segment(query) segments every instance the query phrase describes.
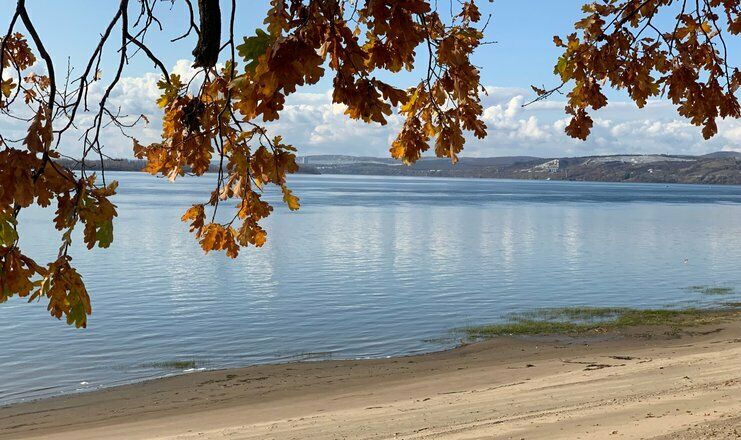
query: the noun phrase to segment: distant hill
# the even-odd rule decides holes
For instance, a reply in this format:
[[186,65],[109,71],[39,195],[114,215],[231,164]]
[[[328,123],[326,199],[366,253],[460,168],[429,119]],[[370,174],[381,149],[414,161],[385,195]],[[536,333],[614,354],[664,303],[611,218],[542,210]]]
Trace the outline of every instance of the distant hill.
[[[301,164],[307,164],[321,166],[339,166],[357,164],[382,164],[396,166],[402,165],[401,161],[388,157],[383,158],[373,157],[366,157],[339,155],[312,155],[310,156],[301,156],[296,160]],[[508,157],[461,158],[460,164],[464,163],[468,166],[478,166],[483,167],[497,165],[510,165],[516,163],[522,163],[542,159],[538,157],[526,156],[506,156]],[[411,166],[423,169],[435,168],[438,169],[449,169],[453,166],[449,159],[433,157],[423,157],[417,163]]]
[[712,153],[710,153],[702,156],[700,157],[707,158],[741,158],[741,152],[731,151],[720,151]]
[[[741,185],[741,152],[717,152],[701,156],[663,155],[621,155],[551,158],[524,156],[473,158],[462,158],[454,166],[448,159],[436,158],[423,158],[409,167],[391,158],[362,157],[339,155],[299,156],[299,173],[313,174],[377,175],[523,179],[534,180],[560,180],[626,182],[729,184]],[[121,159],[103,161],[105,169],[111,171],[139,171],[145,166],[145,161]],[[94,170],[100,169],[99,161],[91,161],[87,169]],[[68,166],[76,170],[78,166],[74,161],[62,160]],[[217,170],[214,163],[211,171]]]
[[370,158],[346,156],[308,156],[299,158],[302,164],[315,166],[318,173],[326,174],[425,176],[549,180],[572,180],[624,182],[741,184],[741,153],[719,152],[701,156],[659,155],[618,155],[563,158],[540,158],[528,156],[476,158],[463,158],[453,166],[448,159],[424,158],[410,166],[402,166],[399,162],[385,158]]
[[[147,161],[135,159],[104,159],[102,168],[100,160],[89,160],[86,165],[87,170],[94,171],[104,169],[107,171],[142,171]],[[73,170],[80,170],[80,163],[69,159],[61,159],[58,161],[65,166]],[[302,165],[298,173],[305,174],[319,174],[315,166],[311,165]],[[210,167],[209,172],[214,172],[218,171],[218,165],[214,163]]]

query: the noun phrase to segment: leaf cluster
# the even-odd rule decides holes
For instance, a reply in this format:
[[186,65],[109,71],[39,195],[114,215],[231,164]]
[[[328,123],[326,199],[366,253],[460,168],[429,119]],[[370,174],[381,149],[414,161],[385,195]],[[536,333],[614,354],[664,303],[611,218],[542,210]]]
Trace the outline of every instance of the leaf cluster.
[[[72,241],[72,232],[78,224],[83,224],[83,240],[88,248],[110,246],[113,239],[113,218],[117,215],[116,208],[109,198],[115,194],[117,184],[96,185],[96,175],[77,176],[59,162],[61,156],[54,147],[55,133],[53,129],[54,111],[50,106],[51,82],[49,76],[31,73],[23,74],[37,59],[25,39],[19,34],[12,34],[2,40],[1,66],[9,71],[15,71],[19,81],[3,82],[3,90],[0,96],[0,111],[9,116],[9,107],[17,96],[23,96],[23,105],[32,110],[25,136],[16,147],[0,135],[0,304],[15,296],[26,298],[30,301],[44,299],[52,316],[59,318],[65,317],[68,324],[85,328],[91,309],[90,299],[81,276],[72,266],[68,251]],[[56,203],[55,228],[63,233],[57,259],[42,266],[19,249],[18,216],[21,210],[35,204],[45,209]]]
[[[625,90],[638,107],[644,107],[651,98],[666,96],[676,105],[679,114],[687,118],[694,125],[701,126],[704,138],[709,139],[718,132],[717,118],[738,118],[741,114],[737,93],[741,80],[741,72],[729,63],[730,38],[735,38],[741,31],[741,7],[738,0],[604,0],[583,6],[584,17],[575,23],[575,31],[564,38],[554,37],[555,44],[564,50],[553,70],[563,84],[551,90],[533,87],[542,99],[547,97],[568,84],[573,86],[567,97],[566,112],[573,116],[565,129],[568,136],[586,140],[594,123],[588,110],[597,110],[608,104],[602,88],[608,83],[612,88]],[[665,28],[659,25],[663,17],[675,16]]]

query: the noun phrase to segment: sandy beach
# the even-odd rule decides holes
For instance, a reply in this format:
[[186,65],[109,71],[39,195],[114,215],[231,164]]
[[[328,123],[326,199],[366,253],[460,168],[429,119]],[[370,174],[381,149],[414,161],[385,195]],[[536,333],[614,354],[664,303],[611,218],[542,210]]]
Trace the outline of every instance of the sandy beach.
[[336,361],[259,366],[238,369],[195,373],[94,392],[14,405],[0,409],[0,439],[39,438],[54,440],[111,439],[428,439],[658,439],[741,438],[741,314],[729,319],[676,334],[660,327],[641,328],[587,337],[502,337],[440,353],[380,360]]

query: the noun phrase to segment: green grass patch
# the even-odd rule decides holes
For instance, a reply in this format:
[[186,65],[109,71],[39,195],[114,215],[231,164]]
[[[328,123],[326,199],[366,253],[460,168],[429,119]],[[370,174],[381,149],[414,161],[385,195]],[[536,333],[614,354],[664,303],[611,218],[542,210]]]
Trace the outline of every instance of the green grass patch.
[[565,307],[563,308],[547,308],[512,314],[508,315],[509,319],[513,321],[566,321],[578,323],[592,323],[612,319],[629,309],[624,308],[602,307]]
[[607,332],[631,327],[650,326],[668,326],[676,330],[688,327],[709,324],[736,313],[739,308],[730,306],[722,309],[647,309],[582,307],[541,309],[528,312],[507,315],[505,323],[466,327],[459,330],[472,339],[479,339],[505,335],[542,335],[565,334],[581,334],[593,332]]
[[144,365],[149,368],[170,369],[175,369],[179,370],[192,369],[198,367],[198,362],[195,360],[174,360],[170,361],[157,362]]
[[688,289],[691,291],[706,295],[731,295],[735,293],[735,289],[731,287],[723,286],[692,286]]

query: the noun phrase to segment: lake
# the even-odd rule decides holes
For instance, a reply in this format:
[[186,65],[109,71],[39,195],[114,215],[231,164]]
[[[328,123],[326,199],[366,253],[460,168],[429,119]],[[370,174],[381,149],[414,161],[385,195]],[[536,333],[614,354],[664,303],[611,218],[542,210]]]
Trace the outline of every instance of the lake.
[[[234,261],[218,253],[204,254],[179,218],[191,203],[206,200],[215,176],[181,179],[175,184],[140,173],[109,173],[107,178],[120,180],[114,244],[107,250],[86,251],[78,242],[72,254],[92,296],[93,312],[86,329],[75,329],[49,316],[44,303],[27,304],[17,297],[0,306],[0,404],[91,389],[183,372],[193,360],[198,368],[219,368],[288,361],[394,356],[443,349],[455,343],[449,330],[467,325],[495,322],[508,313],[544,307],[586,305],[594,306],[673,307],[741,300],[741,186],[622,184],[574,182],[294,175],[290,187],[301,197],[302,209],[294,214],[280,204],[265,224],[270,236],[264,248],[245,251]],[[22,211],[21,249],[42,264],[55,258],[60,234],[52,228],[50,210],[31,209]],[[703,295],[690,286],[731,287],[736,292],[729,295]]]

